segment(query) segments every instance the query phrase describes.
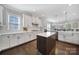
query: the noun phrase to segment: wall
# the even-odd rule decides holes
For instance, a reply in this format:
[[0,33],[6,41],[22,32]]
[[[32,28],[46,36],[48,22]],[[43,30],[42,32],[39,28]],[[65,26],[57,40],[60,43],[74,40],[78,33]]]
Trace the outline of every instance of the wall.
[[22,13],[15,10],[11,9],[8,8],[3,6],[4,5],[0,5],[4,8],[3,11],[3,28],[2,26],[3,30],[2,28],[3,32],[10,32],[12,30],[8,29],[8,14],[11,14],[20,16],[21,20],[20,23],[21,21],[20,27],[20,31],[24,30],[23,29],[23,22],[22,17],[23,19]]
[[[28,30],[40,30],[42,26],[42,22],[40,18],[37,16],[32,16],[25,14],[23,14],[24,20],[24,27],[27,27]],[[32,25],[34,24],[39,24],[37,25]]]
[[23,20],[24,22],[23,27],[26,27],[28,29],[26,30],[31,30],[32,26],[32,17],[30,15],[24,14],[23,14]]
[[[0,28],[2,30],[4,31],[2,32],[11,32],[10,28],[9,30],[8,27],[8,15],[17,15],[21,17],[21,22],[20,20],[21,24],[20,27],[20,31],[23,31],[23,27],[27,27],[29,31],[30,30],[34,29],[32,30],[36,29],[35,30],[39,28],[39,30],[41,26],[42,28],[42,23],[40,22],[42,22],[40,18],[37,16],[32,16],[27,13],[20,11],[19,11],[15,9],[9,8],[2,5],[0,5],[4,8],[3,11],[3,25],[5,26],[1,27]],[[34,22],[38,24],[38,27],[35,28],[32,24]]]

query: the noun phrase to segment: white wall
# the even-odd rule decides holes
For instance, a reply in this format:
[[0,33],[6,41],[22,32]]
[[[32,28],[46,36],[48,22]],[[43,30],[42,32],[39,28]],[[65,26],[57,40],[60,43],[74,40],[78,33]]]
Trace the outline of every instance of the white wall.
[[[23,14],[24,19],[23,17],[24,21],[24,23],[23,27],[27,27],[28,30],[40,30],[41,26],[42,28],[42,23],[41,19],[37,16],[32,16],[25,14]],[[38,24],[38,26],[35,26],[31,23]]]
[[32,26],[32,17],[26,14],[23,14],[23,18],[24,16],[23,20],[24,24],[23,27],[27,27],[28,30],[30,30]]
[[[20,26],[20,31],[24,30],[23,29],[23,23],[22,19],[23,21],[22,17],[23,17],[21,12],[19,12],[15,10],[7,8],[2,5],[0,5],[4,8],[3,10],[3,14],[2,18],[3,16],[2,22],[3,20],[3,26],[1,27],[3,32],[10,32],[12,30],[8,29],[8,15],[11,14],[17,15],[20,16],[21,21],[19,22],[21,23]],[[1,17],[0,16],[0,18],[1,18]]]
[[[38,24],[39,24],[38,27],[42,27],[42,23],[40,22],[42,22],[40,18],[37,16],[33,16],[32,14],[32,16],[27,13],[21,12],[14,9],[9,8],[5,7],[2,5],[3,9],[4,7],[3,14],[3,26],[4,24],[3,28],[3,30],[1,26],[0,28],[4,31],[2,32],[10,32],[12,30],[8,29],[8,15],[10,14],[11,16],[11,14],[20,16],[21,18],[21,22],[20,20],[21,24],[20,27],[20,31],[23,31],[23,27],[28,27],[28,30],[34,29],[33,25],[31,24],[34,22]],[[37,29],[39,28],[34,28],[36,29]]]

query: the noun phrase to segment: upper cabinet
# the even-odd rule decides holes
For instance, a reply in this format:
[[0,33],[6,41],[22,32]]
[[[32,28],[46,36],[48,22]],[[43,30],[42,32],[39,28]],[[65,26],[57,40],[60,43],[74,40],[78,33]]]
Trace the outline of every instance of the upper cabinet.
[[35,25],[41,26],[41,21],[39,17],[32,17],[32,25],[36,24]]
[[3,24],[3,8],[4,7],[0,6],[0,26],[4,25]]
[[23,24],[24,30],[28,29],[26,30],[31,30],[32,24],[32,20],[31,16],[24,14],[23,15]]
[[41,19],[38,17],[32,17],[32,24],[33,28],[37,28],[36,29],[38,28],[39,30],[41,26],[42,27]]
[[40,30],[41,25],[42,27],[41,20],[39,17],[37,17],[24,14],[23,15],[23,26],[25,30]]

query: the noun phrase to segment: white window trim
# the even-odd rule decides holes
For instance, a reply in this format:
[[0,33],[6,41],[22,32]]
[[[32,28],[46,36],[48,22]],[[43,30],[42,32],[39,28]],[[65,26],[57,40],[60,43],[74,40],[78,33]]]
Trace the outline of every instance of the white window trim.
[[[21,24],[20,20],[21,20],[20,16],[16,15],[14,15],[12,16],[17,16],[19,21],[18,24],[19,24],[18,28],[18,32],[20,29],[20,24]],[[9,19],[9,18],[11,15],[12,14],[8,14],[8,30],[10,30]]]

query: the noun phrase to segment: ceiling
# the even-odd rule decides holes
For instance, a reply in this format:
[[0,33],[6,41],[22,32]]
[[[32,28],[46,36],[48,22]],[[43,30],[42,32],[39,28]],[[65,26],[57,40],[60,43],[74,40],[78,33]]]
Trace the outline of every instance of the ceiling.
[[[55,21],[57,20],[57,21],[61,21],[64,20],[64,18],[69,17],[69,19],[79,19],[79,5],[77,4],[68,5],[68,4],[7,4],[8,7],[14,8],[19,10],[26,11],[26,12],[31,12],[32,13],[32,15],[35,15],[40,17],[46,17],[47,18],[55,19]],[[58,20],[57,19],[58,19]],[[60,20],[59,19],[60,19]]]

